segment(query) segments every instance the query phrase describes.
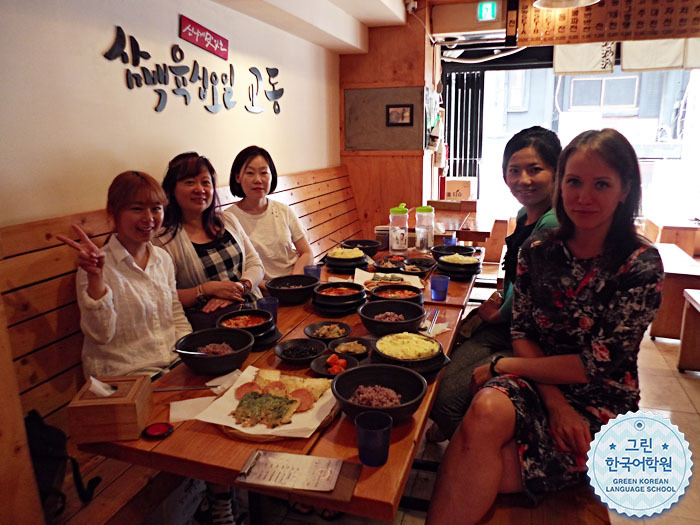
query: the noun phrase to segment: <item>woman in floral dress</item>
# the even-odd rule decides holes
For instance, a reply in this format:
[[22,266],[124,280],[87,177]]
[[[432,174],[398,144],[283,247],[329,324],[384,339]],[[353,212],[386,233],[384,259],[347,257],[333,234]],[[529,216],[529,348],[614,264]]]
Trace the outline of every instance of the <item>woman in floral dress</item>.
[[642,337],[660,305],[663,269],[657,249],[636,234],[634,220],[641,198],[640,174],[636,156],[629,142],[614,129],[584,132],[569,144],[560,157],[555,190],[555,207],[560,228],[532,236],[520,251],[511,329],[515,357],[494,357],[491,363],[474,370],[474,385],[485,385],[475,397],[442,462],[428,517],[428,523],[446,523],[458,516],[459,523],[475,523],[486,514],[498,493],[523,492],[536,502],[543,494],[584,480],[586,456],[593,436],[612,417],[638,408],[639,392],[636,359]]

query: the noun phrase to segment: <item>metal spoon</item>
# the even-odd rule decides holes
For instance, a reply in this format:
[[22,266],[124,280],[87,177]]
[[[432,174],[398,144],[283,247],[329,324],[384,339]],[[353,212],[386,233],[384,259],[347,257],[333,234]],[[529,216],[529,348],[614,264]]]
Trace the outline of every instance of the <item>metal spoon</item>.
[[208,357],[211,355],[201,352],[189,351],[185,350],[177,349],[175,351],[178,353],[197,356],[204,356]]
[[440,312],[436,307],[435,312],[435,313],[429,328],[428,330],[428,334],[432,334],[432,333],[434,326],[435,325]]

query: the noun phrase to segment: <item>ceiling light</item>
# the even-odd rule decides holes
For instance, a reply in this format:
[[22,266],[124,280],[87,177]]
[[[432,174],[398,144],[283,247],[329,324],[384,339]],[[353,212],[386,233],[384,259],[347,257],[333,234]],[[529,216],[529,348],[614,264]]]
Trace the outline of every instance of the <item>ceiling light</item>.
[[541,9],[569,9],[589,6],[599,2],[599,0],[536,0],[534,3],[534,7]]

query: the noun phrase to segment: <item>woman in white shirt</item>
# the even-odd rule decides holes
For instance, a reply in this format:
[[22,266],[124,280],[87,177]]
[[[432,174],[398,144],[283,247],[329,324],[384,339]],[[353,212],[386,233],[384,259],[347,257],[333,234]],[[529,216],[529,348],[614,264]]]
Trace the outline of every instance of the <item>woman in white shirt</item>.
[[226,210],[236,216],[249,236],[265,267],[265,280],[285,275],[303,273],[304,266],[313,264],[313,255],[303,227],[299,220],[289,206],[267,198],[277,187],[277,173],[275,165],[269,153],[263,148],[256,146],[249,146],[241,151],[235,158],[231,168],[230,183],[231,192],[236,196],[243,198]]
[[63,235],[56,235],[59,239],[78,251],[77,297],[81,315],[81,328],[84,334],[82,358],[85,375],[117,375],[139,373],[154,375],[171,365],[178,356],[173,352],[174,342],[192,331],[177,295],[173,265],[169,257],[163,250],[152,245],[151,240],[161,225],[167,198],[156,180],[143,172],[129,171],[116,176],[108,190],[107,211],[115,225],[115,232],[100,250],[77,225],[73,226],[81,242],[76,242]]

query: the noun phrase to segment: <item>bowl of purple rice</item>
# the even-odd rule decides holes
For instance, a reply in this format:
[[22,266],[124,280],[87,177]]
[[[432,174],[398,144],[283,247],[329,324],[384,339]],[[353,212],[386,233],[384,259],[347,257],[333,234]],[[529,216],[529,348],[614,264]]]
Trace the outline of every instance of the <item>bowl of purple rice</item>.
[[266,287],[269,294],[274,297],[277,297],[280,303],[291,305],[300,304],[305,302],[311,298],[314,288],[319,283],[319,279],[313,276],[296,274],[278,277],[271,279],[266,282]]
[[175,350],[187,367],[197,374],[213,376],[223,375],[241,367],[249,355],[254,343],[254,337],[250,332],[240,329],[219,327],[196,331],[181,338],[175,343]]
[[368,302],[358,308],[357,312],[364,326],[372,333],[380,336],[392,333],[403,332],[417,332],[423,320],[425,313],[424,308],[420,305],[403,300],[381,300]]
[[395,425],[411,418],[420,405],[427,391],[427,384],[425,379],[419,374],[411,369],[389,364],[370,364],[348,369],[334,378],[331,389],[341,409],[350,419],[354,420],[355,416],[364,411],[378,411],[383,412],[391,416]]

